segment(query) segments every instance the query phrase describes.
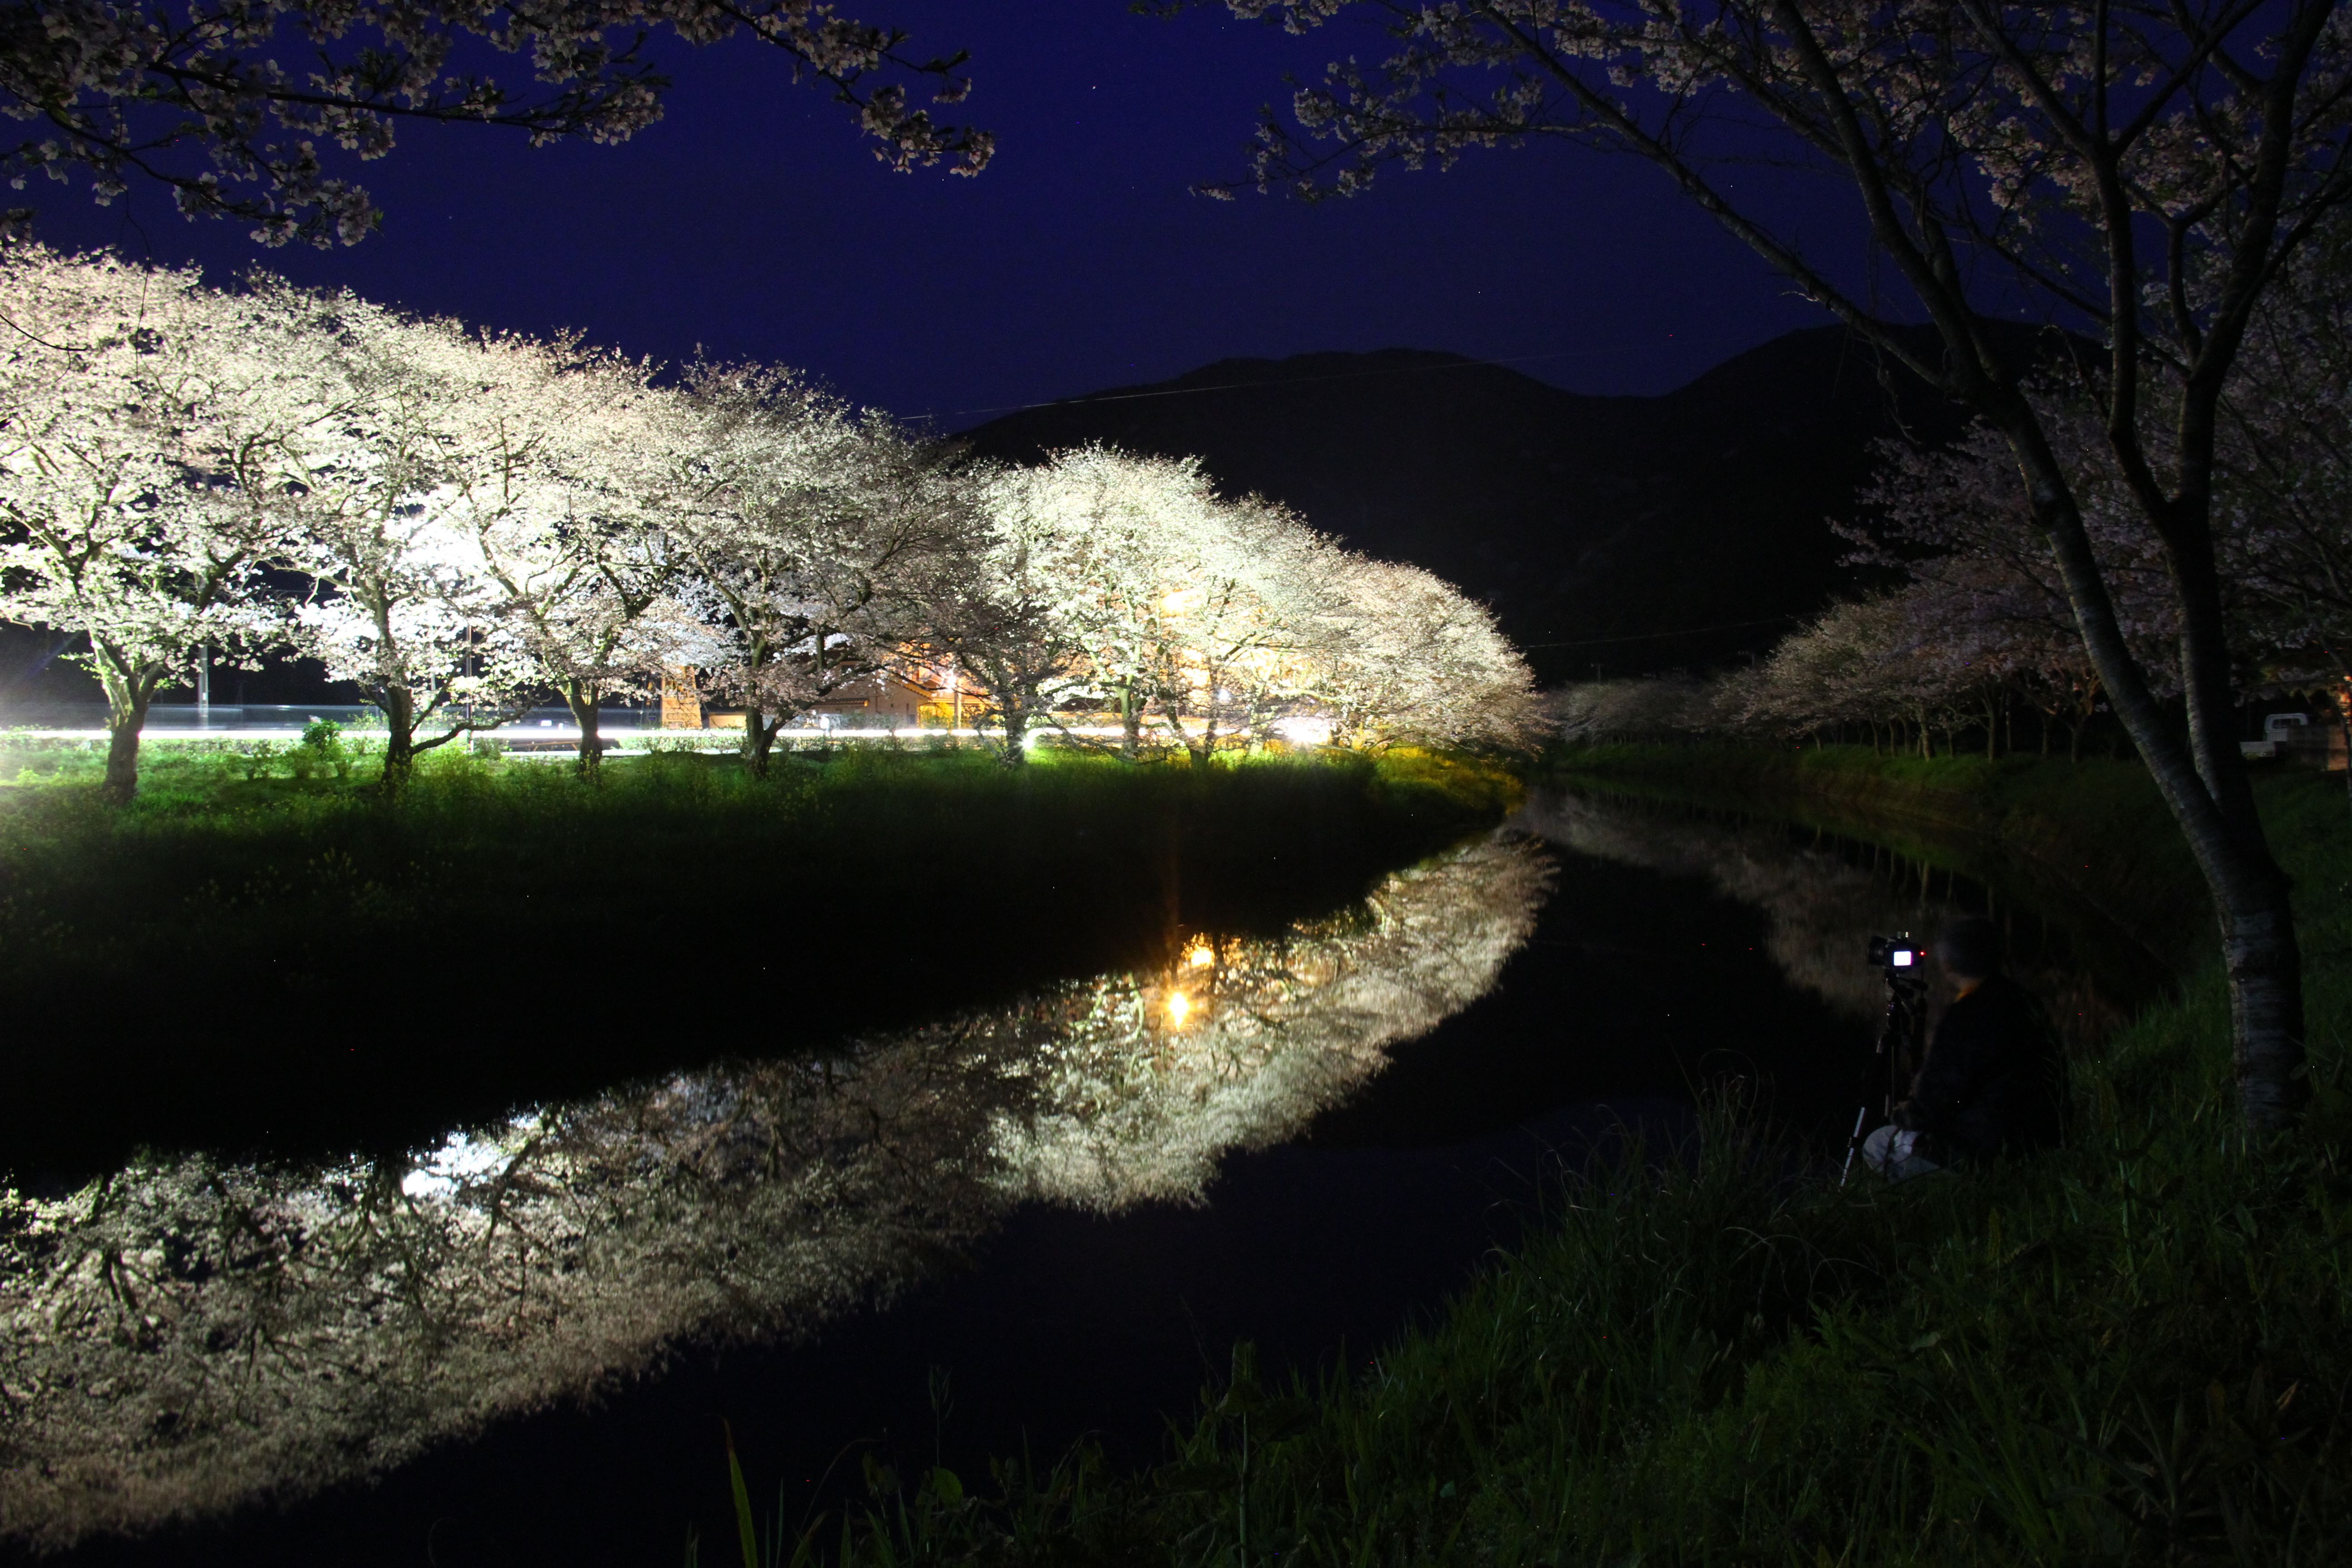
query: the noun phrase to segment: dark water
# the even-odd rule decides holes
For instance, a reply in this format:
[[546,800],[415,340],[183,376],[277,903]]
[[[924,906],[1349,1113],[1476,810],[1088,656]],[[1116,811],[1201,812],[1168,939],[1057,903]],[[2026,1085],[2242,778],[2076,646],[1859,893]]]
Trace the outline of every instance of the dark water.
[[[730,1423],[756,1493],[801,1509],[873,1452],[903,1465],[940,1458],[975,1479],[990,1453],[1055,1454],[1083,1434],[1144,1463],[1244,1339],[1276,1369],[1349,1368],[1441,1300],[1528,1221],[1549,1175],[1629,1121],[1657,1142],[1687,1135],[1696,1085],[1742,1077],[1798,1131],[1843,1131],[1879,999],[1860,955],[1867,937],[1990,907],[2009,927],[2016,966],[2085,1036],[2130,1007],[2157,971],[2072,912],[1789,829],[1563,797],[1537,800],[1512,832],[1392,881],[1370,902],[1272,941],[1203,939],[1168,969],[1066,987],[1031,1004],[846,1047],[830,1060],[714,1068],[474,1131],[415,1160],[289,1170],[182,1163],[121,1173],[108,1200],[64,1199],[7,1236],[11,1313],[37,1304],[58,1326],[12,1350],[5,1507],[16,1550],[38,1531],[72,1563],[385,1564],[677,1562],[689,1524],[722,1546],[730,1532],[719,1422]],[[132,1259],[127,1297],[65,1266],[76,1247]]]

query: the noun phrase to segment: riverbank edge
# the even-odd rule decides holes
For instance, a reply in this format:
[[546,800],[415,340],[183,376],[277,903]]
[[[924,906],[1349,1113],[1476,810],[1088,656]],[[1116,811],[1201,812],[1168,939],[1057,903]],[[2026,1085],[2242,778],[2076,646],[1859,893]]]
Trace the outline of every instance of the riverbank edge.
[[2058,907],[2076,906],[2131,937],[2165,968],[2184,978],[2216,952],[2210,906],[2193,859],[2152,781],[2137,760],[1887,756],[1861,746],[1790,748],[1616,744],[1554,752],[1536,775],[1544,783],[1744,815],[1761,816],[1885,846],[1905,857],[1991,885],[2021,887]]
[[[1160,959],[1187,932],[1265,936],[1352,904],[1387,875],[1501,822],[1521,799],[1520,777],[1496,762],[1417,752],[1290,753],[1192,763],[1059,752],[1010,768],[983,752],[868,750],[784,757],[760,781],[733,758],[653,756],[591,781],[561,768],[436,752],[396,797],[314,755],[257,775],[193,757],[157,769],[126,807],[99,799],[95,771],[0,784],[0,1180],[65,1181],[107,1170],[142,1145],[300,1160],[438,1140],[450,1127],[500,1120],[515,1106],[591,1097],[614,1082],[698,1068],[717,1056],[811,1049]],[[730,1007],[769,1009],[758,1027],[711,1024]],[[507,1027],[566,1009],[586,1026]]]
[[[2335,1562],[2352,1542],[2352,1175],[2344,1042],[2352,1030],[2352,821],[2338,784],[2292,774],[2262,781],[2262,808],[2302,892],[2317,1107],[2300,1133],[2260,1143],[2237,1131],[2228,1069],[2227,1005],[2216,963],[2194,963],[2178,997],[2150,1007],[2079,1070],[2069,1148],[1983,1173],[1891,1187],[1791,1179],[1734,1107],[1713,1107],[1698,1157],[1643,1181],[1638,1155],[1570,1181],[1549,1224],[1360,1375],[1269,1388],[1243,1352],[1152,1477],[1111,1477],[1083,1448],[1052,1468],[999,1465],[1000,1499],[980,1502],[950,1476],[889,1484],[812,1560],[1031,1562],[1594,1562],[1974,1564],[2091,1561]],[[2146,780],[2126,765],[1756,756],[1625,748],[1549,777],[1923,843],[1953,862],[2029,843],[2035,858],[2095,868],[2105,853],[2150,858],[2178,845]]]

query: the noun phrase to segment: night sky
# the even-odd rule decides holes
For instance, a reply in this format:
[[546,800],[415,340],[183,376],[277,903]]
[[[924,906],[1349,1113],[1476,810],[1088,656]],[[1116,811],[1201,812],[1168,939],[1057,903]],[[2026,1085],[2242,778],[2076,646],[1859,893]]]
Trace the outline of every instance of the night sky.
[[[1287,99],[1284,72],[1312,75],[1339,54],[1376,58],[1383,41],[1359,24],[1300,40],[1208,10],[1170,21],[1129,14],[1121,0],[1000,0],[986,5],[858,0],[843,10],[907,28],[917,55],[969,48],[976,90],[956,115],[999,133],[997,161],[978,179],[888,173],[824,90],[793,87],[782,55],[746,41],[700,50],[667,45],[676,83],[665,120],[624,146],[530,149],[520,134],[481,127],[405,127],[390,159],[352,168],[385,211],[383,231],[353,249],[263,251],[232,221],[185,222],[154,186],[101,209],[79,188],[37,185],[40,237],[61,247],[114,245],[133,258],[200,261],[217,282],[257,262],[309,284],[346,284],[376,299],[508,330],[579,329],[598,341],[674,363],[696,351],[801,366],[857,401],[957,429],[1013,406],[1172,375],[1220,358],[1408,345],[1513,362],[1525,373],[1577,391],[1659,393],[1757,342],[1826,320],[1639,163],[1562,146],[1475,154],[1448,173],[1387,173],[1370,196],[1314,205],[1255,195],[1223,204],[1189,194],[1194,181],[1237,176],[1258,105]],[[1853,254],[1853,198],[1831,186],[1784,183],[1771,209],[1811,239]]]

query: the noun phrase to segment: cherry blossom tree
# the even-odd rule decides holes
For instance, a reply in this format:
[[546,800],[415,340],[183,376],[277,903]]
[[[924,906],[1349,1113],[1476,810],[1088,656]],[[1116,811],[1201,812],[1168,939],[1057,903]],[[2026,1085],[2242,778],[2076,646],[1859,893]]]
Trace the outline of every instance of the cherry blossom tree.
[[[1053,577],[1038,581],[1057,638],[1076,645],[1078,682],[1052,681],[1062,690],[1108,704],[1121,716],[1121,754],[1134,760],[1156,695],[1175,685],[1168,671],[1183,661],[1169,601],[1193,584],[1186,567],[1218,526],[1219,502],[1199,460],[1141,457],[1094,446],[1055,455],[1044,466],[1000,479],[991,500],[1000,518],[1055,539]],[[1050,712],[1050,706],[1013,693],[1008,699],[991,689],[998,723],[1022,726]]]
[[503,620],[532,683],[559,691],[580,730],[579,768],[592,774],[602,763],[599,702],[607,695],[642,690],[657,640],[646,616],[677,583],[676,563],[661,521],[669,492],[658,443],[667,426],[662,414],[677,395],[651,386],[652,365],[584,348],[573,338],[545,342],[518,336],[482,340],[472,393],[464,408],[474,460],[454,466],[449,484],[460,501],[452,521],[466,530],[484,572],[498,587]]
[[2291,268],[2258,317],[2226,402],[2218,459],[2232,528],[2226,581],[2234,593],[2241,619],[2258,633],[2250,639],[2258,686],[2322,693],[2352,742],[2352,224],[2338,221]]
[[1360,743],[1518,742],[1532,712],[1529,673],[1483,609],[1428,574],[1365,560],[1264,499],[1220,500],[1198,459],[1144,458],[1097,446],[1056,454],[1040,467],[993,472],[984,485],[988,529],[972,552],[972,574],[938,623],[938,642],[983,683],[1009,758],[1029,726],[1078,703],[1110,707],[1121,718],[1121,754],[1135,758],[1150,728],[1204,763],[1222,743],[1271,738],[1285,719],[1306,719]]
[[[1937,584],[1915,584],[1905,589],[1833,606],[1782,640],[1759,665],[1726,679],[1717,695],[1717,710],[1730,726],[1785,737],[1814,737],[1856,725],[1892,734],[1932,758],[1937,730],[1955,731],[1992,697],[2009,669],[2000,656],[2007,645],[2000,629],[1971,617],[1963,603]],[[1998,732],[1988,714],[1988,737]]]
[[687,395],[673,405],[662,445],[673,503],[667,527],[683,577],[653,618],[669,650],[666,662],[694,667],[711,696],[744,708],[744,759],[754,775],[764,777],[775,735],[786,723],[842,690],[913,663],[927,635],[940,581],[971,530],[971,489],[946,452],[915,440],[879,416],[857,413],[790,373],[767,367],[700,364],[688,372]]
[[1223,696],[1217,705],[1229,732],[1260,742],[1339,728],[1334,720],[1346,699],[1336,679],[1368,623],[1360,594],[1364,559],[1281,506],[1251,495],[1227,506],[1217,552],[1223,573],[1244,600],[1262,607],[1262,627],[1232,626],[1202,658],[1205,689]]
[[1196,763],[1208,760],[1222,734],[1238,736],[1272,715],[1280,699],[1298,688],[1297,658],[1307,641],[1312,596],[1318,579],[1335,576],[1342,568],[1341,552],[1286,511],[1254,497],[1234,503],[1205,499],[1191,512],[1198,524],[1189,535],[1163,534],[1156,564],[1160,591],[1143,639],[1142,684],[1151,708]]
[[1010,541],[1033,573],[1015,595],[1001,593],[1015,658],[981,673],[1013,745],[1024,725],[1065,700],[1091,699],[1120,715],[1122,754],[1134,759],[1149,726],[1202,763],[1224,742],[1268,738],[1285,719],[1307,719],[1356,744],[1518,742],[1534,713],[1529,673],[1486,612],[1431,574],[1354,555],[1284,509],[1256,497],[1220,500],[1198,459],[1148,458],[1092,447],[1056,455],[1042,467],[997,475],[989,490],[999,550]]
[[1556,736],[1576,746],[1626,741],[1686,741],[1708,734],[1720,727],[1717,685],[1685,676],[1667,678],[1620,678],[1571,683],[1548,693],[1543,704],[1545,717]]
[[[2267,291],[2352,186],[2352,15],[2333,0],[2001,5],[1980,0],[1799,5],[1793,0],[1635,0],[1605,8],[1571,0],[1462,0],[1444,5],[1384,5],[1395,47],[1376,67],[1345,60],[1292,100],[1306,142],[1269,117],[1260,131],[1257,184],[1314,192],[1365,190],[1383,163],[1449,163],[1465,150],[1550,138],[1633,153],[1867,342],[1973,411],[2001,435],[2103,686],[2185,835],[2214,900],[2229,980],[2242,1111],[2253,1130],[2285,1126],[2304,1101],[2302,965],[2284,877],[2272,855],[2236,744],[2231,644],[2216,534],[2216,463],[2225,390]],[[2104,352],[2072,366],[2133,507],[2160,542],[2179,620],[2176,658],[2186,719],[2176,717],[2123,626],[2077,490],[2027,383],[2037,368],[1996,325],[2020,295],[2103,336]],[[1832,263],[1739,194],[1710,154],[1757,156],[1773,133],[1781,156],[1848,184],[1869,227],[1868,254]],[[1935,326],[1941,353],[1924,353],[1885,327],[1875,300],[1841,284],[1841,275],[1897,282]],[[1231,0],[1232,10],[1308,30],[1355,6],[1350,0]]]
[[261,569],[277,542],[269,521],[225,490],[239,453],[268,436],[266,402],[274,367],[255,348],[237,304],[206,291],[194,272],[147,269],[102,257],[67,257],[23,245],[0,255],[0,278],[15,330],[0,355],[0,617],[86,637],[88,652],[68,655],[97,676],[108,698],[110,742],[103,791],[119,803],[135,792],[141,736],[154,693],[184,678],[200,649],[217,649],[235,660],[277,647],[285,637]]
[[1321,686],[1336,720],[1335,738],[1354,744],[1442,743],[1515,746],[1523,743],[1539,721],[1531,673],[1487,609],[1421,568],[1357,556],[1342,571],[1348,609],[1318,652],[1328,671]]
[[[161,0],[141,6],[109,0],[16,0],[0,30],[0,110],[29,129],[14,146],[0,146],[0,168],[19,190],[35,172],[62,182],[85,172],[102,204],[142,176],[168,186],[184,214],[249,219],[260,243],[357,244],[379,219],[365,189],[328,172],[320,150],[330,142],[367,161],[391,153],[400,121],[476,123],[519,132],[537,146],[571,139],[621,142],[659,119],[670,79],[646,49],[656,29],[699,46],[747,35],[782,52],[793,79],[819,83],[855,115],[884,162],[898,171],[948,161],[956,174],[979,174],[993,152],[989,132],[935,121],[929,109],[913,106],[908,89],[924,86],[936,104],[960,103],[969,88],[961,57],[910,54],[903,33],[847,19],[813,0],[639,0],[620,6],[571,0],[518,9],[416,0],[396,5],[304,0]],[[527,57],[533,87],[514,89],[473,68],[487,48]],[[32,213],[17,207],[5,219],[21,233]]]
[[387,790],[404,787],[418,755],[510,718],[524,706],[534,671],[502,586],[485,563],[471,522],[509,474],[526,470],[534,454],[513,438],[512,411],[522,390],[507,379],[523,354],[502,366],[457,323],[409,318],[346,294],[316,294],[264,278],[249,292],[265,319],[257,330],[289,368],[280,392],[305,417],[242,455],[236,476],[238,492],[262,500],[284,538],[282,563],[315,585],[296,613],[299,647],[323,662],[331,679],[352,681],[382,712],[388,731],[383,778]]
[[1036,467],[976,473],[981,525],[960,570],[943,578],[928,634],[930,646],[978,681],[1001,737],[1000,754],[1008,766],[1024,763],[1028,726],[1070,699],[1093,693],[1095,672],[1087,658],[1097,587],[1107,578],[1089,509],[1096,489],[1057,458]]
[[1140,737],[1156,696],[1163,696],[1178,684],[1172,671],[1183,662],[1171,617],[1188,586],[1186,565],[1197,545],[1213,529],[1217,503],[1213,484],[1198,458],[1147,458],[1096,447],[1056,459],[1073,484],[1075,503],[1092,540],[1095,572],[1081,585],[1088,609],[1086,619],[1095,689],[1120,716],[1122,755],[1132,761],[1140,754]]
[[1913,696],[1882,677],[1904,640],[1905,624],[1890,595],[1878,598],[1834,605],[1783,638],[1753,668],[1724,677],[1716,687],[1714,705],[1723,723],[1733,730],[1784,739],[1846,721],[1876,725],[1905,714]]
[[[1832,526],[1856,545],[1849,563],[1896,570],[1910,581],[1898,596],[1914,641],[1956,650],[1967,675],[1998,681],[2041,710],[2045,724],[2066,723],[2073,754],[2105,689],[2079,632],[2063,577],[2014,481],[2015,463],[1999,433],[1979,425],[1948,448],[1932,451],[1888,444],[1877,481],[1864,494],[1864,521]],[[2159,542],[2124,492],[2097,427],[2080,408],[2044,389],[2036,399],[2082,505],[2084,526],[2110,589],[2117,624],[2160,696],[2178,694],[2177,665],[2168,655],[2178,643],[2180,624]]]

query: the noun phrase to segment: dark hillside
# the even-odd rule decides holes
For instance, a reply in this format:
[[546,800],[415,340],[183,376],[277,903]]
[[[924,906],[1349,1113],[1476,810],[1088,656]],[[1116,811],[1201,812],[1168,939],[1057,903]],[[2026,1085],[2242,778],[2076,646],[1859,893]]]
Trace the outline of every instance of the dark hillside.
[[1451,354],[1403,350],[1220,362],[1156,386],[1122,388],[1011,415],[964,433],[981,453],[1017,462],[1096,440],[1146,453],[1200,456],[1227,490],[1267,494],[1369,553],[1417,563],[1489,601],[1549,681],[1605,665],[1612,673],[1725,663],[1766,646],[1848,583],[1837,563],[1845,548],[1823,522],[1850,510],[1874,440],[1904,429],[1930,441],[1953,435],[1963,421],[1923,384],[1835,327],[1793,332],[1727,361],[1683,388],[1658,397],[1582,395]]

